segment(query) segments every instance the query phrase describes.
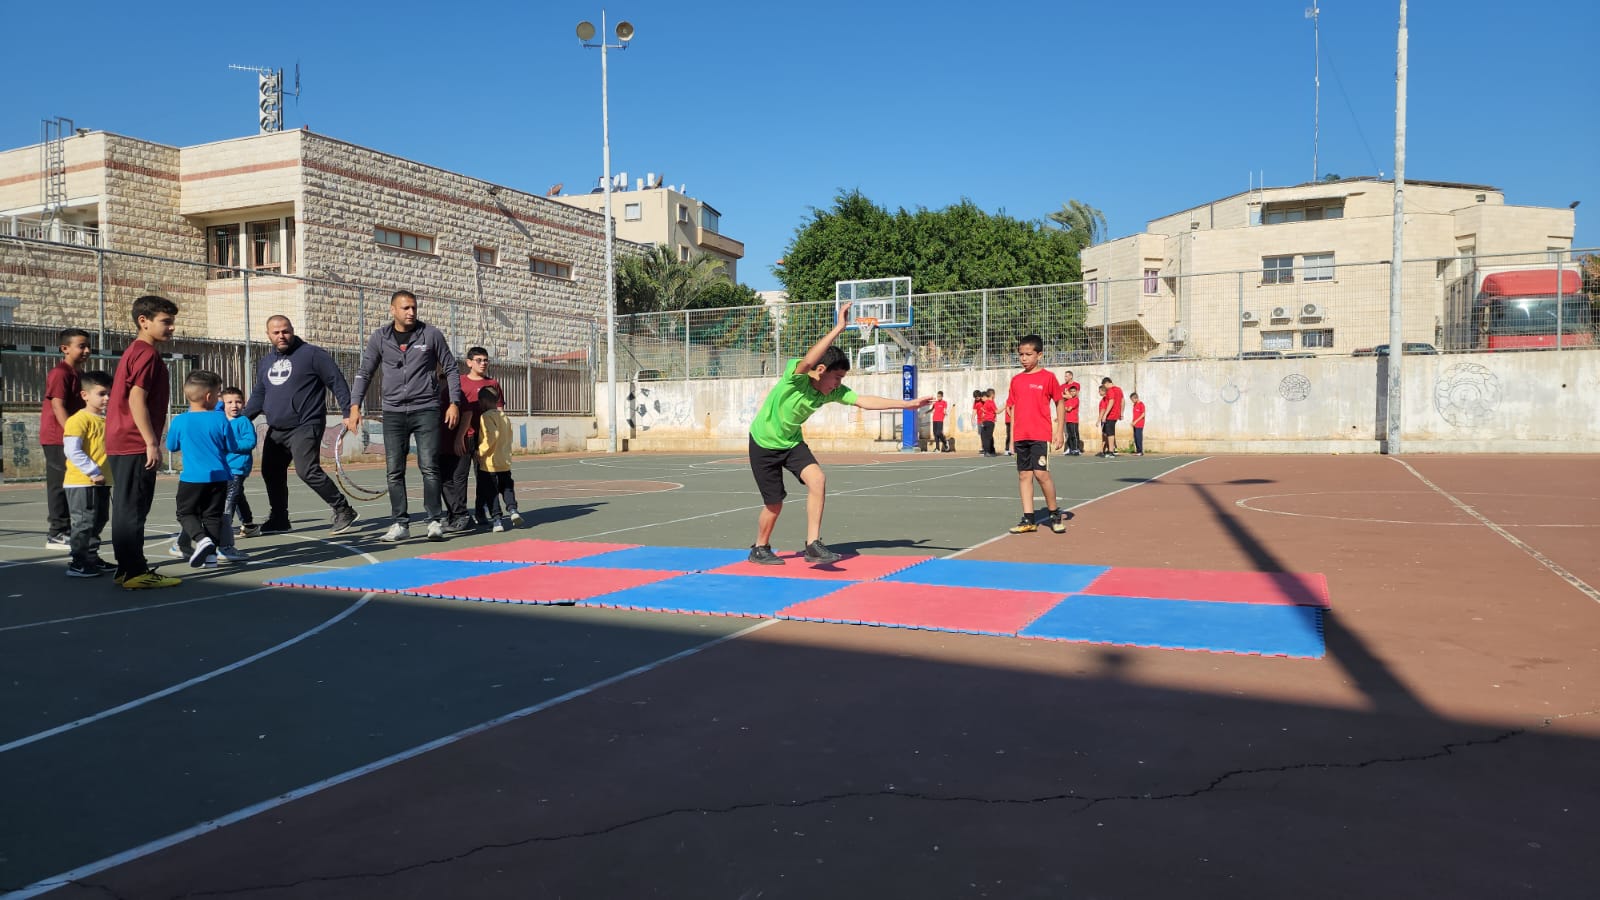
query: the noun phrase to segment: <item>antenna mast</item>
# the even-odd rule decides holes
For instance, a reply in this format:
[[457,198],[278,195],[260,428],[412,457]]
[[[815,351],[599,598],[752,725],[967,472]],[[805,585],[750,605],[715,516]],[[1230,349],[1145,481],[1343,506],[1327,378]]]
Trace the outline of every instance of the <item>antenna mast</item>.
[[1320,135],[1320,9],[1313,0],[1313,5],[1305,10],[1304,17],[1313,21],[1314,39],[1314,129],[1313,152],[1313,182],[1319,178],[1319,162],[1318,155]]
[[[258,75],[258,114],[259,134],[268,134],[283,131],[284,72],[281,68],[228,65],[231,70],[254,72]],[[300,93],[299,67],[297,62],[295,70],[295,90],[293,94],[297,101]]]

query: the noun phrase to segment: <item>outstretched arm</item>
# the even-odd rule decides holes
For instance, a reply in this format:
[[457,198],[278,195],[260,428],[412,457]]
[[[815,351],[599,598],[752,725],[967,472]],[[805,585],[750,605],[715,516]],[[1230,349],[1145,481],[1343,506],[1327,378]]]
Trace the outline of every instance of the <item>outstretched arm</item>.
[[923,397],[910,400],[893,399],[871,395],[857,395],[854,405],[860,408],[870,410],[880,410],[911,409],[929,406],[933,401],[933,397]]
[[820,363],[823,354],[843,332],[848,325],[850,304],[845,304],[836,308],[836,322],[833,328],[813,345],[802,359],[796,370],[798,372],[808,372]]

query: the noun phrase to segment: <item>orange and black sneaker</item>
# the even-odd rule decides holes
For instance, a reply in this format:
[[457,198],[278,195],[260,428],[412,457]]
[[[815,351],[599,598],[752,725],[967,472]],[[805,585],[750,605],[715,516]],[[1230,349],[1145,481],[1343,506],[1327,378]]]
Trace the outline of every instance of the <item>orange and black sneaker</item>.
[[1022,516],[1018,523],[1009,529],[1009,533],[1016,534],[1031,533],[1037,531],[1038,527],[1034,520],[1032,514]]

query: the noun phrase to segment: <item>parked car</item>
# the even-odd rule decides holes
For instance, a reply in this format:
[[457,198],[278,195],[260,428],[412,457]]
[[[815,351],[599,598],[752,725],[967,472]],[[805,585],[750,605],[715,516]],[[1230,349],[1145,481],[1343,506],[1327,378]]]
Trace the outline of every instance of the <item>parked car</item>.
[[[1432,344],[1424,342],[1405,342],[1403,346],[1405,355],[1437,355],[1438,351]],[[1373,356],[1385,356],[1389,355],[1390,344],[1381,344],[1371,348],[1360,348],[1352,352],[1352,356],[1360,357]]]

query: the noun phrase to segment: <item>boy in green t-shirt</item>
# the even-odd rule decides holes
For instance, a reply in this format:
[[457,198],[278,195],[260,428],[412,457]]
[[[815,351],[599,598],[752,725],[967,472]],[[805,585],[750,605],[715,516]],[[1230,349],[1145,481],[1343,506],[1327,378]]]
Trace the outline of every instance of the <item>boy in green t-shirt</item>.
[[785,563],[772,551],[770,540],[786,496],[782,470],[791,471],[807,488],[807,542],[803,555],[807,563],[832,563],[842,558],[821,542],[820,533],[825,497],[825,475],[803,438],[802,426],[809,417],[829,401],[871,410],[911,409],[931,405],[933,397],[904,400],[858,394],[841,383],[850,366],[846,353],[831,344],[848,326],[849,304],[838,307],[835,327],[813,345],[803,358],[790,361],[778,383],[771,389],[750,427],[749,462],[765,506],[759,514],[757,540],[750,550],[748,561],[771,566]]

